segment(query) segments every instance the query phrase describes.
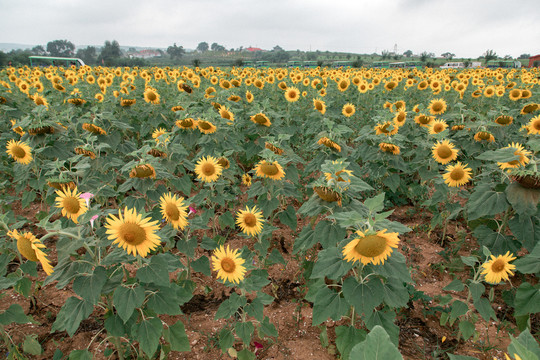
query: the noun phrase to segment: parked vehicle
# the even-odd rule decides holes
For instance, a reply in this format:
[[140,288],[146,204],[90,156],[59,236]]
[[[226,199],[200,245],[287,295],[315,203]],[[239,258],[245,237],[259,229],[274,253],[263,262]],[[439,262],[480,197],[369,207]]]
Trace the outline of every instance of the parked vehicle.
[[69,66],[74,65],[78,67],[85,65],[84,61],[78,58],[57,57],[45,56],[29,56],[30,64],[32,67],[37,66],[64,66],[68,67]]
[[461,69],[465,68],[465,64],[462,62],[448,62],[439,67],[442,69]]
[[521,62],[516,60],[491,60],[487,62],[486,67],[489,68],[521,68],[522,66]]

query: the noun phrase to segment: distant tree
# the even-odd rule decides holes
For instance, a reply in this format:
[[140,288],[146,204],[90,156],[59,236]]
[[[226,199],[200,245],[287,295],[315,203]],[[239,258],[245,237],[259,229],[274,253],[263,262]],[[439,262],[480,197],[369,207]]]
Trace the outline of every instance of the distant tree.
[[434,57],[434,55],[433,53],[429,53],[425,51],[421,53],[420,59],[422,62],[426,62],[429,59],[433,57]]
[[128,52],[134,53],[137,52],[136,48],[134,47],[129,47]]
[[119,43],[115,39],[111,42],[107,40],[104,45],[98,58],[98,62],[108,66],[114,65],[117,60],[122,56]]
[[444,52],[446,53],[441,54],[442,57],[449,60],[452,60],[453,57],[455,57],[455,54],[448,52]]
[[239,67],[243,66],[244,62],[245,61],[241,58],[237,58],[239,59],[234,60],[233,64],[234,66]]
[[308,52],[306,55],[306,59],[310,61],[315,61],[317,58],[317,54],[312,52]]
[[389,58],[390,58],[390,54],[389,51],[385,50],[383,50],[381,54],[381,56],[383,60]]
[[159,49],[157,49],[157,51],[160,55],[158,56],[162,57],[166,54],[165,53],[163,50]]
[[209,50],[209,46],[207,42],[200,42],[197,47],[196,50],[200,51],[201,52],[205,52]]
[[0,51],[0,67],[2,67],[6,65],[7,63],[7,55],[2,51]]
[[47,43],[47,51],[51,56],[62,57],[71,57],[74,55],[75,45],[71,42],[67,40],[55,40]]
[[201,63],[201,60],[199,59],[193,59],[192,63],[194,67],[199,67]]
[[177,46],[175,42],[174,45],[167,48],[166,52],[170,55],[171,59],[180,59],[185,53],[183,46]]
[[483,58],[484,58],[486,62],[497,59],[498,57],[495,51],[489,49],[483,54]]
[[279,51],[284,51],[284,50],[281,46],[277,45],[273,47],[272,51],[278,52]]
[[399,60],[401,57],[401,55],[397,54],[396,53],[393,57],[394,60]]
[[406,51],[402,54],[408,58],[412,56],[413,54],[414,53],[410,50],[408,50]]
[[357,68],[358,68],[362,67],[363,63],[364,63],[362,59],[358,58],[353,62],[352,67]]
[[522,54],[517,58],[520,59],[527,59],[531,57],[531,55],[529,54]]
[[223,46],[218,44],[219,43],[214,42],[214,44],[213,42],[210,48],[213,51],[224,51],[227,49]]
[[468,59],[464,61],[464,67],[467,68],[471,65],[472,62],[471,59]]
[[81,59],[88,65],[92,65],[96,63],[97,57],[97,53],[96,48],[92,46],[88,46],[87,48],[83,49],[78,49],[76,55],[76,57]]
[[38,46],[33,47],[31,51],[34,55],[42,56],[47,55],[47,51],[45,49],[42,45],[38,45]]
[[6,58],[5,60],[8,65],[11,61],[11,65],[15,66],[30,65],[29,56],[33,55],[31,51],[31,50],[28,49],[24,50],[18,49],[16,50],[12,50],[8,53],[6,54]]
[[509,60],[513,58],[512,57],[511,55],[505,55],[504,58],[505,60]]

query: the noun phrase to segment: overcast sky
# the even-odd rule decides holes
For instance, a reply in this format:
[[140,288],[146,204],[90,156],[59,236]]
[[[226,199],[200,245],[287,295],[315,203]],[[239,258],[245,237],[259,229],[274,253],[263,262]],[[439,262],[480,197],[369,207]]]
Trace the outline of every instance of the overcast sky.
[[379,53],[383,50],[393,51],[396,44],[399,54],[411,49],[416,54],[426,51],[438,56],[445,52],[452,52],[458,57],[476,58],[490,48],[500,56],[510,55],[516,57],[524,53],[540,55],[540,0],[318,0],[156,0],[152,1],[128,0],[0,0],[0,43],[16,43],[45,46],[47,42],[58,39],[66,39],[77,45],[102,45],[107,40],[117,40],[121,46],[168,47],[174,43],[193,50],[199,42],[217,43],[229,49],[252,46],[269,49],[279,45],[286,50],[338,51],[358,53]]

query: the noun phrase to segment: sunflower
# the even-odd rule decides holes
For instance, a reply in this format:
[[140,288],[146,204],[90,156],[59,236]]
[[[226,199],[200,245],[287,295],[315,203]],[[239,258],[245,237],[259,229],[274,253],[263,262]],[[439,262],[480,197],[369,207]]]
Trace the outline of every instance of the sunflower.
[[323,145],[331,149],[333,149],[337,151],[337,152],[341,152],[341,148],[338,144],[326,137],[321,137],[318,141],[317,143],[320,145]]
[[135,104],[136,103],[136,99],[121,99],[120,104],[123,107],[129,107]]
[[482,265],[483,270],[481,274],[485,275],[485,281],[489,283],[495,284],[499,283],[503,280],[509,280],[509,275],[513,276],[514,274],[512,270],[515,270],[516,266],[509,263],[517,258],[508,252],[504,255],[500,255],[496,257],[491,254],[491,259],[483,264]]
[[100,101],[100,103],[104,101],[104,95],[102,93],[98,93],[97,94],[96,93],[94,97],[99,103]]
[[250,117],[251,121],[256,124],[262,125],[268,127],[272,124],[271,123],[269,119],[266,115],[262,113],[258,113]]
[[453,125],[451,129],[451,130],[456,131],[458,131],[463,130],[465,126],[462,124],[458,125]]
[[442,120],[436,120],[432,122],[429,127],[429,133],[432,134],[438,134],[442,132],[447,129],[448,125],[447,125],[446,121]]
[[240,257],[238,253],[238,249],[233,251],[227,246],[225,249],[223,245],[220,248],[215,250],[212,256],[212,267],[214,271],[218,271],[218,278],[234,283],[238,283],[244,279],[246,269],[242,265],[246,261]]
[[81,147],[76,147],[74,150],[76,154],[81,155],[88,157],[92,158],[90,159],[94,159],[96,158],[96,154],[92,151],[91,150],[87,150]]
[[144,98],[147,103],[156,104],[160,104],[160,96],[156,89],[151,87],[147,87],[144,92]]
[[7,144],[6,149],[7,154],[11,156],[14,160],[20,163],[25,165],[29,164],[32,160],[32,155],[30,146],[26,143],[21,141],[10,140]]
[[530,120],[528,124],[527,123],[528,134],[540,134],[540,115],[538,115]]
[[204,134],[211,134],[216,132],[217,128],[216,126],[209,121],[200,119],[198,120],[197,121],[197,128],[198,126],[200,132]]
[[540,109],[540,104],[535,103],[531,103],[526,105],[521,109],[521,110],[520,114],[524,115],[525,114],[529,114],[534,112]]
[[69,187],[65,187],[61,190],[57,190],[56,193],[59,196],[55,198],[56,203],[55,206],[61,209],[62,215],[72,219],[73,222],[77,224],[78,223],[77,218],[88,210],[84,199],[80,197],[81,194],[77,192],[77,187],[70,189]]
[[27,259],[34,262],[40,262],[44,270],[47,275],[51,275],[53,272],[53,268],[42,249],[46,248],[44,244],[33,235],[32,233],[28,232],[20,233],[16,230],[12,230],[7,233],[8,236],[17,241],[17,247],[20,254]]
[[326,110],[326,105],[324,101],[320,99],[313,99],[313,101],[314,109],[318,111],[322,114],[325,114]]
[[458,151],[451,142],[447,140],[443,140],[436,143],[432,148],[432,154],[434,159],[441,164],[445,164],[449,162],[457,159]]
[[224,106],[220,106],[219,111],[220,116],[224,119],[229,120],[230,124],[234,121],[234,115],[228,108]]
[[376,131],[376,135],[383,135],[390,136],[395,134],[399,132],[399,127],[393,122],[388,121],[383,123],[375,125],[374,130]]
[[393,119],[394,123],[399,127],[403,126],[404,125],[406,120],[407,114],[405,111],[401,110],[399,110],[396,114]]
[[358,230],[356,233],[358,237],[349,242],[343,249],[344,260],[354,263],[359,260],[364,265],[371,263],[375,265],[384,264],[384,262],[393,251],[393,248],[397,248],[399,242],[398,233],[386,233],[387,229],[383,229],[375,234],[365,234]]
[[273,180],[280,180],[284,178],[285,173],[281,165],[276,161],[272,163],[267,162],[266,160],[261,160],[255,167],[256,175],[260,177],[264,177],[269,178]]
[[514,160],[507,162],[498,162],[499,167],[504,170],[504,169],[517,168],[521,166],[525,166],[529,161],[528,156],[532,155],[530,151],[524,149],[522,145],[518,143],[510,143],[506,148],[511,148],[515,149],[514,155],[519,156],[519,160]]
[[192,118],[186,118],[184,119],[180,119],[175,122],[175,125],[181,129],[188,130],[195,130],[193,129],[197,128],[197,121]]
[[282,155],[284,151],[280,148],[270,143],[266,142],[265,143],[265,148],[271,150],[274,154],[278,155]]
[[241,99],[241,97],[237,95],[233,95],[229,96],[228,100],[234,102],[239,102]]
[[180,111],[186,110],[182,107],[183,106],[178,105],[176,106],[171,107],[171,111],[175,112]]
[[85,104],[86,102],[87,101],[81,98],[71,98],[67,100],[67,102],[73,105],[77,106],[81,106]]
[[107,135],[107,133],[105,130],[98,126],[90,123],[83,123],[82,128],[87,131],[97,135]]
[[493,121],[496,123],[503,126],[507,126],[511,124],[512,124],[513,120],[514,120],[512,116],[506,115],[502,115],[498,117]]
[[316,193],[318,197],[327,202],[337,202],[338,206],[342,207],[342,197],[340,193],[334,190],[330,187],[324,186],[317,186],[313,188],[314,192]]
[[254,100],[254,97],[252,93],[248,90],[245,95],[246,99],[247,102],[250,103]]
[[249,236],[256,236],[262,232],[264,219],[262,220],[263,216],[262,211],[259,211],[255,206],[250,209],[247,205],[245,210],[239,210],[236,217],[236,223],[241,229],[243,233]]
[[203,157],[203,158],[199,159],[195,168],[195,171],[199,179],[204,182],[212,182],[217,181],[223,170],[222,166],[219,164],[217,159],[211,156]]
[[380,150],[383,152],[391,153],[395,155],[399,155],[400,154],[400,150],[399,146],[390,143],[381,142],[379,145]]
[[528,89],[523,89],[521,92],[521,99],[526,99],[531,97],[532,96],[532,92]]
[[430,103],[428,107],[431,114],[434,115],[438,115],[442,114],[446,111],[447,107],[447,102],[443,99],[435,99],[430,102]]
[[138,255],[145,257],[152,250],[156,249],[160,243],[160,238],[156,233],[159,229],[158,221],[151,221],[151,218],[142,219],[142,214],[137,214],[136,209],[129,209],[125,206],[123,216],[119,209],[118,217],[111,214],[107,219],[106,227],[109,240],[114,240],[113,244],[117,243],[118,247],[122,247],[129,254]]
[[417,85],[417,89],[419,90],[423,90],[427,89],[429,85],[427,81],[424,80],[422,81]]
[[351,117],[355,112],[355,107],[353,104],[349,103],[348,103],[344,105],[342,109],[342,114],[346,117]]
[[41,96],[38,94],[34,94],[32,98],[35,104],[39,106],[45,106],[47,109],[49,105],[48,102],[45,97]]
[[416,123],[423,127],[427,127],[434,121],[434,117],[433,116],[429,116],[421,113],[419,113],[414,119]]
[[458,187],[467,183],[470,181],[472,169],[467,167],[468,164],[463,164],[460,162],[458,162],[454,165],[450,165],[446,167],[446,172],[443,176],[444,181],[448,186],[453,187]]
[[167,130],[163,128],[158,128],[152,133],[152,137],[156,142],[158,144],[162,143],[164,144],[168,142],[169,141],[169,137],[167,136],[163,136],[167,134]]
[[405,111],[406,109],[406,105],[405,101],[401,100],[398,100],[393,104],[397,111]]
[[485,131],[480,131],[474,134],[474,140],[478,142],[483,141],[494,142],[495,140],[494,136],[489,132]]
[[390,91],[397,87],[398,83],[395,81],[391,81],[387,82],[384,86],[387,91]]
[[162,195],[160,199],[160,206],[162,215],[164,219],[168,222],[176,229],[182,230],[186,227],[188,223],[187,219],[188,215],[187,211],[188,205],[184,203],[184,198],[169,194]]
[[491,86],[487,86],[484,90],[484,96],[490,98],[488,97],[493,97],[495,95],[495,91],[496,91],[494,86],[490,85]]
[[300,95],[300,91],[295,87],[288,87],[285,91],[285,97],[288,102],[295,102],[299,99]]
[[130,178],[156,178],[156,174],[155,170],[152,165],[148,164],[141,164],[132,168],[132,169],[129,174]]
[[348,78],[344,78],[339,81],[337,85],[340,92],[343,92],[347,90],[350,84],[350,80]]
[[519,100],[522,96],[522,91],[519,89],[513,89],[509,92],[509,96],[510,100],[515,101]]
[[225,170],[230,168],[230,161],[225,157],[220,157],[217,161],[218,164]]
[[252,183],[252,177],[248,174],[247,173],[242,175],[242,184],[246,185],[246,186],[250,187]]

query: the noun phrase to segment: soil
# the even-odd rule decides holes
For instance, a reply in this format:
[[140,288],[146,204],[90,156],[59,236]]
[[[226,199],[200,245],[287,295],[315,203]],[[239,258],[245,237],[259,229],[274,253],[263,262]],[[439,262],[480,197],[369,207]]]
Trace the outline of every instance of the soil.
[[[469,270],[465,267],[456,265],[448,259],[470,255],[478,246],[464,224],[457,221],[449,224],[445,239],[441,239],[442,233],[440,229],[428,233],[431,215],[410,206],[397,207],[390,220],[398,221],[414,230],[402,235],[399,251],[406,256],[416,289],[424,298],[411,301],[408,307],[399,313],[396,322],[400,329],[399,349],[405,359],[447,359],[445,352],[476,357],[480,359],[502,359],[510,340],[509,333],[515,331],[515,325],[511,312],[499,296],[495,299],[494,307],[501,322],[486,322],[481,319],[476,324],[479,334],[478,338],[465,341],[458,339],[457,326],[441,326],[439,322],[440,312],[433,311],[444,294],[466,302],[466,294],[442,290],[456,277],[469,277]],[[311,359],[330,360],[339,358],[335,343],[335,328],[345,322],[326,321],[329,346],[323,346],[320,339],[322,326],[312,327],[312,305],[303,299],[307,290],[302,280],[299,260],[292,253],[294,234],[290,229],[277,222],[273,225],[280,228],[273,233],[270,251],[275,247],[285,259],[286,265],[278,264],[270,266],[268,270],[271,283],[262,290],[276,298],[272,304],[265,307],[264,313],[277,328],[279,335],[277,339],[253,339],[250,350],[255,351],[255,341],[263,346],[256,353],[258,359],[295,360]],[[26,313],[34,318],[34,324],[11,325],[6,328],[16,343],[21,343],[27,334],[36,334],[44,352],[34,359],[51,359],[58,348],[66,355],[72,350],[89,348],[95,359],[117,359],[116,354],[105,356],[106,349],[112,349],[101,326],[103,313],[97,310],[83,322],[72,338],[65,332],[50,332],[58,312],[68,297],[75,295],[70,287],[58,290],[53,283],[34,292],[35,296],[28,299],[9,289],[0,300],[0,312],[14,303],[20,304]],[[184,323],[191,348],[189,353],[171,352],[168,359],[233,359],[220,351],[216,336],[225,324],[225,320],[213,320],[220,303],[230,295],[231,289],[216,281],[215,276],[209,277],[196,272],[193,279],[198,285],[193,298],[182,306],[183,316],[160,316],[168,325],[180,320]],[[43,204],[35,203],[24,209],[15,201],[13,208],[17,214],[26,217],[31,224],[38,210],[46,210]],[[252,248],[252,241],[239,236],[234,236],[227,243],[233,248],[240,248],[245,245]],[[53,238],[46,245],[51,251],[49,258],[56,259]],[[198,247],[198,255],[211,256],[210,252]],[[40,269],[37,280],[43,281],[46,275]],[[299,221],[297,233],[306,225],[305,221]],[[4,351],[0,345],[0,354]]]

